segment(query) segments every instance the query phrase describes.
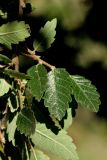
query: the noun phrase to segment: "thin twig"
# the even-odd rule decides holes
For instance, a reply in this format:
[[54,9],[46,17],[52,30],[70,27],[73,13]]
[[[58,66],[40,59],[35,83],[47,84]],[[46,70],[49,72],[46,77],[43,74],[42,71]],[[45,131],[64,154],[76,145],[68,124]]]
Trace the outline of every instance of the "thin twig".
[[52,65],[41,59],[39,55],[38,57],[35,53],[35,51],[31,51],[30,49],[26,50],[28,51],[28,54],[26,54],[22,53],[22,55],[27,57],[33,60],[38,61],[39,64],[43,64],[52,70],[56,69],[54,68],[56,67]]

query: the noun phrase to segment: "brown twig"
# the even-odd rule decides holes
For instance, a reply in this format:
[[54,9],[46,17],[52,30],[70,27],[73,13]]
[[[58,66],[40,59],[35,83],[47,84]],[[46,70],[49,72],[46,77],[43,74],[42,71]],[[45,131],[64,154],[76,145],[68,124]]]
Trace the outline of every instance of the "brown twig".
[[40,56],[36,55],[35,52],[36,51],[32,51],[29,49],[27,50],[28,54],[26,54],[22,53],[22,55],[27,57],[33,60],[38,61],[39,64],[42,64],[46,66],[52,70],[56,69],[54,68],[56,67],[52,65],[41,59]]

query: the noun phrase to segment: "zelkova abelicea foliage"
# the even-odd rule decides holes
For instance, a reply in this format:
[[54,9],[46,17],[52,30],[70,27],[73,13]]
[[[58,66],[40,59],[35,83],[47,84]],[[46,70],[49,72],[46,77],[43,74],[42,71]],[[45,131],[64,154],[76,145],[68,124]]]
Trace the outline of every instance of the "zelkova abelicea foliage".
[[[81,76],[75,75],[71,75],[67,72],[65,68],[57,68],[42,59],[39,55],[39,53],[44,51],[49,48],[55,39],[56,31],[57,19],[55,18],[50,21],[47,21],[45,25],[40,30],[38,34],[32,43],[33,49],[28,48],[26,41],[30,38],[32,30],[30,28],[29,24],[26,24],[25,21],[19,20],[12,20],[8,19],[9,13],[0,6],[0,16],[2,20],[5,16],[5,23],[0,25],[0,160],[6,159],[11,160],[51,160],[53,156],[54,159],[63,160],[79,160],[76,149],[71,137],[67,135],[67,130],[72,122],[72,109],[74,109],[72,105],[73,101],[74,101],[81,106],[83,106],[92,111],[97,112],[99,108],[100,102],[99,98],[99,94],[96,90],[95,86],[90,83],[92,82]],[[24,15],[23,9],[26,5],[24,1],[20,1],[19,6],[19,17]],[[23,69],[24,63],[28,60],[30,68],[24,68],[24,73],[21,71],[20,73],[20,65]]]

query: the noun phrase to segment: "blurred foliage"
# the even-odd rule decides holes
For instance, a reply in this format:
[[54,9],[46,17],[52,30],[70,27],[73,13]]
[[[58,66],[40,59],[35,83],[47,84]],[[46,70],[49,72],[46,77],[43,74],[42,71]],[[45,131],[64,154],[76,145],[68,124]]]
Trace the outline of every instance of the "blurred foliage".
[[67,30],[69,30],[77,28],[83,23],[91,5],[88,1],[89,0],[30,0],[28,1],[32,1],[34,8],[35,8],[32,14],[32,15],[37,16],[44,16],[44,15],[48,17],[48,18],[57,17],[60,21],[63,27]]
[[78,54],[76,56],[75,60],[76,64],[82,67],[86,68],[87,67],[91,67],[89,66],[96,62],[100,62],[102,66],[105,70],[105,67],[107,70],[107,47],[104,43],[98,42],[87,37],[83,38],[77,38],[73,36],[68,36],[70,37],[67,37],[65,41],[68,46],[73,47],[77,49],[78,47]]
[[78,51],[76,56],[75,57],[75,64],[85,68],[90,66],[91,65],[95,62],[101,62],[103,68],[107,69],[107,47],[103,43],[97,42],[92,39],[89,38],[87,34],[86,35],[86,36],[81,38],[80,36],[75,36],[70,32],[74,33],[77,30],[82,26],[84,26],[85,20],[93,6],[92,0],[91,1],[87,0],[49,0],[51,1],[45,0],[27,0],[30,1],[34,4],[33,5],[34,9],[31,15],[36,16],[44,16],[48,18],[50,18],[57,17],[60,23],[62,28],[66,31],[68,31],[68,33],[65,37],[65,45],[66,45],[72,48],[76,48]]
[[106,160],[107,158],[107,122],[105,120],[101,119],[95,117],[95,114],[90,113],[89,111],[85,110],[79,108],[78,111],[78,116],[76,116],[70,129],[69,128],[69,132],[70,136],[72,134],[73,139],[77,146],[80,159],[81,160]]

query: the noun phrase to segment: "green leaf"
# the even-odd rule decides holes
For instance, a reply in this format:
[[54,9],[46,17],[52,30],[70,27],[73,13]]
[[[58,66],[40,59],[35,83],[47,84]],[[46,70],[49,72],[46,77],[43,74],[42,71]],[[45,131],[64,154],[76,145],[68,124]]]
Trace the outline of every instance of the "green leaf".
[[100,98],[99,100],[100,95],[99,94],[96,90],[96,87],[95,86],[91,84],[91,81],[84,78],[85,77],[80,76],[76,75],[78,76],[70,76],[72,88],[74,96],[76,100],[81,106],[85,107],[94,112],[97,112],[99,108],[100,102]]
[[17,120],[16,125],[17,123],[17,128],[23,135],[23,133],[27,136],[32,135],[30,134],[34,134],[36,125],[36,122],[34,114],[32,110],[28,108],[23,108],[19,114]]
[[60,132],[56,135],[50,130],[46,128],[44,124],[37,124],[37,127],[34,135],[31,136],[32,142],[37,146],[35,147],[43,151],[48,154],[52,154],[55,155],[63,160],[78,160],[78,157],[76,152],[76,148],[72,141],[72,138],[66,134],[66,131],[64,130],[58,131]]
[[15,112],[18,108],[19,104],[18,102],[18,98],[15,94],[14,92],[12,93],[11,93],[9,98],[8,99],[8,105],[10,109],[11,112]]
[[12,22],[8,22],[7,24],[3,24],[0,28],[0,43],[3,44],[10,49],[12,48],[11,45],[14,44],[18,44],[20,42],[26,40],[24,39],[30,36],[29,32],[28,28],[29,30],[29,26],[24,23],[26,22],[22,21],[18,22],[19,21],[14,21]]
[[0,54],[0,60],[2,63],[3,61],[5,65],[6,64],[11,63],[11,58],[10,60],[7,56]]
[[69,107],[69,103],[70,103],[72,98],[71,97],[71,85],[68,72],[64,69],[58,68],[53,70],[48,73],[48,78],[47,87],[44,97],[44,105],[49,108],[48,109],[51,115],[55,117],[56,119],[61,120],[64,116],[68,107]]
[[31,153],[30,160],[50,160],[50,158],[45,154],[41,151],[37,149],[33,149],[33,151]]
[[35,41],[34,40],[33,46],[35,51],[37,51],[41,52],[49,48],[54,41],[56,39],[54,38],[56,34],[55,27],[56,29],[57,19],[56,18],[52,20],[47,22],[44,27],[41,28],[39,32],[39,35]]
[[12,141],[12,143],[15,147],[15,140],[14,136],[16,129],[16,122],[18,114],[16,114],[10,123],[9,121],[7,125],[7,130],[8,138],[9,142]]
[[0,96],[2,96],[8,92],[11,87],[11,85],[4,79],[0,79]]
[[46,88],[47,76],[47,71],[43,65],[38,64],[38,65],[32,67],[27,71],[28,75],[32,78],[28,81],[28,86],[31,90],[32,95],[34,96],[36,100],[40,101]]
[[10,69],[6,69],[2,72],[7,75],[8,75],[13,78],[24,79],[30,79],[30,76],[27,75],[23,73],[19,72],[15,70]]
[[69,130],[67,129],[71,126],[72,122],[72,116],[71,109],[70,107],[67,111],[67,117],[68,118],[64,119],[64,129],[67,130]]

